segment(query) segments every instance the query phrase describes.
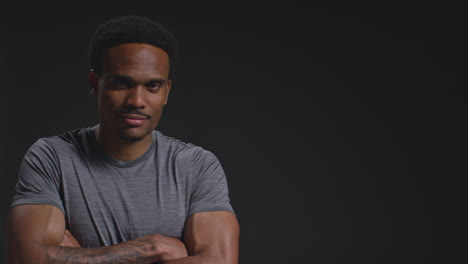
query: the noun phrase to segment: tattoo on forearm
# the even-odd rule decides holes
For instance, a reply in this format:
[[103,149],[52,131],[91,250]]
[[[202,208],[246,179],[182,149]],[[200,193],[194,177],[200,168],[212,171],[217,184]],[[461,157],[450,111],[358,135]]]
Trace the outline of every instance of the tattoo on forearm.
[[154,253],[156,249],[155,247],[149,239],[139,239],[126,242],[116,246],[99,248],[82,248],[60,247],[56,247],[51,253],[48,249],[47,259],[47,263],[54,264],[84,264],[82,263],[91,264],[95,263],[104,264],[132,264],[139,263],[137,264],[152,263],[156,261]]

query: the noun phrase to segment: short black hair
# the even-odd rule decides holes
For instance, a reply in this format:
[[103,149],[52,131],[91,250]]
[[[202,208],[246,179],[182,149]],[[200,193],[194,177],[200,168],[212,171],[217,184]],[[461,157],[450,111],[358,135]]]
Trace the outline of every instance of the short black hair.
[[121,16],[107,21],[99,25],[91,38],[89,50],[90,67],[99,74],[102,69],[102,60],[106,50],[117,45],[128,43],[140,43],[149,44],[162,49],[168,54],[170,66],[169,73],[169,79],[172,79],[175,68],[175,63],[177,52],[177,42],[173,34],[160,24],[148,18],[139,16]]

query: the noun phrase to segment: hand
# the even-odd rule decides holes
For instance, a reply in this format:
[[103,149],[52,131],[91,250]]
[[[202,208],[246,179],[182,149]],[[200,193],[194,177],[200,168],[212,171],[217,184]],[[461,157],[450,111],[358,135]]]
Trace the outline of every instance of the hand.
[[158,259],[158,263],[163,263],[181,258],[188,257],[188,252],[186,246],[182,241],[178,239],[157,234],[151,235],[155,242],[157,249],[159,258]]
[[64,235],[60,244],[60,246],[66,247],[70,247],[81,248],[81,246],[78,241],[74,238],[70,231],[66,229],[64,233]]

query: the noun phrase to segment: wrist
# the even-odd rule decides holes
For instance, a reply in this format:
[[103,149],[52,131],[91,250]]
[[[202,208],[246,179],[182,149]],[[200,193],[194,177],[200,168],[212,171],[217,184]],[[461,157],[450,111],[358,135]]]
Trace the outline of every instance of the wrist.
[[163,250],[164,246],[160,245],[164,243],[160,243],[160,236],[162,236],[158,234],[155,234],[151,235],[139,238],[126,242],[127,246],[135,248],[138,248],[138,251],[143,252],[144,252],[145,255],[150,256],[153,262],[160,262],[160,261],[163,255],[164,257],[165,251]]
[[155,257],[158,263],[162,263],[185,257],[189,256],[188,255],[187,249],[184,243],[180,240],[176,238],[168,237],[158,234],[154,234],[156,235],[152,235],[152,245],[151,250]]

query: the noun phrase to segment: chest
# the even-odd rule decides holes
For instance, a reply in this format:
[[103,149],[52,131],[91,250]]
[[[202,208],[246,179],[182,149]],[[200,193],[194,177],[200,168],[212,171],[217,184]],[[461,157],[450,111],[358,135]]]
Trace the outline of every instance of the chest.
[[173,168],[150,164],[129,168],[117,168],[103,164],[99,166],[83,163],[79,163],[72,166],[67,166],[68,170],[63,170],[62,188],[61,193],[63,197],[67,226],[83,246],[90,247],[108,246],[151,234],[161,234],[167,236],[180,238],[183,232],[184,224],[187,217],[190,195],[190,188],[187,176],[183,171]]

